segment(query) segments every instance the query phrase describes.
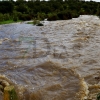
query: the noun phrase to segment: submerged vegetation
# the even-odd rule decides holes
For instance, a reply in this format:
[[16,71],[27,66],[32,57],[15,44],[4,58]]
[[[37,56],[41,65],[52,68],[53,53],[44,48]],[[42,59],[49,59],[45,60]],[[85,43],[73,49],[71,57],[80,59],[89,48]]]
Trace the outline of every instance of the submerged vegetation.
[[26,23],[28,24],[32,24],[38,26],[45,26],[39,21],[41,20],[35,20],[37,19],[34,20]]
[[6,23],[4,22],[7,21],[7,23],[13,22],[17,22],[18,20],[27,21],[25,20],[30,20],[34,19],[35,20],[36,18],[40,20],[44,20],[46,17],[49,21],[58,20],[65,20],[73,18],[77,18],[80,15],[95,15],[100,16],[100,3],[98,2],[91,1],[89,2],[90,1],[76,0],[47,0],[49,1],[42,0],[44,1],[36,0],[32,0],[28,1],[22,0],[12,1],[14,0],[11,0],[7,1],[0,1],[0,24]]

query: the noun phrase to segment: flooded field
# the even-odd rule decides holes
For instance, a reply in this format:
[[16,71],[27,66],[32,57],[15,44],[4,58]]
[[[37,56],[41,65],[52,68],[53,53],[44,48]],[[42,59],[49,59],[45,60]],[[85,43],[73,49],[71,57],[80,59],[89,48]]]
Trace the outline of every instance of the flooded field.
[[[49,21],[44,21],[44,26],[34,26],[30,24],[22,23],[18,23],[6,25],[0,25],[0,85],[4,81],[14,85],[16,89],[19,99],[20,100],[96,100],[97,95],[100,91],[100,20],[98,17],[94,16],[89,16],[86,15],[82,16],[78,17],[80,18],[75,18],[71,20],[58,21],[54,21],[48,22]],[[4,99],[3,98],[3,94],[0,90],[0,100]]]

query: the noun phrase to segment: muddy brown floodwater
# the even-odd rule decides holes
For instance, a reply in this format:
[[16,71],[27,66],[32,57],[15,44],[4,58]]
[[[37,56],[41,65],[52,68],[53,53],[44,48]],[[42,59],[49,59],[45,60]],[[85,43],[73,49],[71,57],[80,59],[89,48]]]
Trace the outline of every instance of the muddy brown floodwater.
[[[44,26],[34,26],[29,24],[23,23],[17,23],[6,25],[0,25],[0,81],[3,85],[3,81],[7,82],[14,85],[16,89],[19,99],[20,100],[96,100],[96,96],[100,91],[100,19],[95,16],[91,16],[85,15],[83,16],[78,17],[80,18],[75,18],[71,20],[58,21],[54,21],[48,22],[49,21],[44,21]],[[4,99],[3,98],[3,94],[0,90],[0,100]]]

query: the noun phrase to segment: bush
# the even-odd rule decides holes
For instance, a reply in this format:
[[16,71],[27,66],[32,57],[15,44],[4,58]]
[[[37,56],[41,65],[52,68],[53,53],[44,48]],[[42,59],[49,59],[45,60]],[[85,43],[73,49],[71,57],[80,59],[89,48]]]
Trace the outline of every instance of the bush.
[[64,11],[60,12],[57,14],[60,20],[63,20],[72,19],[72,13],[69,11]]
[[33,21],[33,25],[39,26],[43,26],[42,22],[41,24],[39,20],[34,19]]
[[4,21],[4,19],[3,14],[0,14],[0,21]]
[[13,21],[17,22],[16,21],[19,19],[17,17],[13,17]]
[[72,11],[72,18],[78,18],[79,17],[79,13],[76,11]]
[[27,21],[32,19],[32,16],[28,14],[23,14],[20,12],[18,12],[14,11],[13,14],[13,20],[16,21],[18,20]]
[[36,25],[40,23],[40,21],[35,19],[33,21],[33,25]]
[[7,14],[2,15],[4,16],[4,19],[5,21],[10,20],[10,16],[11,15]]
[[37,16],[37,17],[39,20],[43,20],[48,16],[44,13],[39,13],[38,11]]
[[48,21],[52,21],[59,20],[58,16],[56,15],[58,14],[50,14],[52,13],[48,14],[48,18],[47,19]]
[[13,18],[12,16],[13,20],[13,21],[17,21],[19,19],[19,15],[20,13],[15,11],[14,13],[13,11]]

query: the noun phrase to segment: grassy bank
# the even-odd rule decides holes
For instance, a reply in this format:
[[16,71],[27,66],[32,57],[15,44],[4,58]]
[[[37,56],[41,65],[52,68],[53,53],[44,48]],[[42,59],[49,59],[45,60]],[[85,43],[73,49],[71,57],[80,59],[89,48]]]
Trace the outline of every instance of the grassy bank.
[[1,20],[0,25],[5,24],[9,24],[19,22],[21,22],[21,20],[16,21],[10,20],[6,20],[8,21],[2,21]]

